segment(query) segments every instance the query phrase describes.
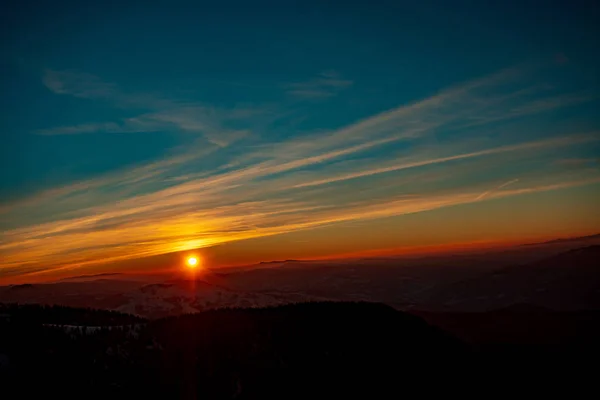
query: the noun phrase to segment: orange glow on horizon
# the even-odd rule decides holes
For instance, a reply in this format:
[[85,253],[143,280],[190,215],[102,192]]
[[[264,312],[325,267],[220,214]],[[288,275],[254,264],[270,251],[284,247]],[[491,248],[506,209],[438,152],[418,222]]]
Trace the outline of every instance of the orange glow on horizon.
[[[521,238],[495,238],[446,243],[440,243],[421,245],[412,245],[374,249],[359,250],[351,252],[337,252],[329,255],[315,254],[291,254],[287,256],[267,254],[262,254],[258,257],[246,254],[241,250],[247,258],[233,261],[224,259],[206,254],[199,254],[198,250],[181,254],[172,259],[163,262],[158,266],[152,266],[146,270],[144,266],[148,261],[142,259],[133,269],[128,268],[130,264],[125,264],[89,269],[66,267],[48,271],[38,271],[12,276],[0,276],[0,285],[53,282],[65,278],[81,275],[111,272],[122,274],[129,274],[142,276],[164,275],[183,272],[191,277],[196,277],[206,272],[208,259],[211,268],[218,268],[237,267],[275,259],[293,259],[306,261],[386,257],[418,255],[422,256],[493,250],[509,249],[514,246],[539,243],[556,239],[567,239],[597,234],[597,231],[583,231],[581,232],[569,232],[540,235],[533,235]],[[103,261],[112,260],[104,257]]]

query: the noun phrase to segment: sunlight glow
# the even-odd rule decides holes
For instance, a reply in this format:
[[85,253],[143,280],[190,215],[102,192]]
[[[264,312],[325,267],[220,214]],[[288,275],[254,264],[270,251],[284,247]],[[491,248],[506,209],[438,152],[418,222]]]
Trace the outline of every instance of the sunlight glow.
[[198,264],[198,258],[192,256],[187,258],[186,262],[188,266],[188,267],[192,268],[196,268],[196,267]]

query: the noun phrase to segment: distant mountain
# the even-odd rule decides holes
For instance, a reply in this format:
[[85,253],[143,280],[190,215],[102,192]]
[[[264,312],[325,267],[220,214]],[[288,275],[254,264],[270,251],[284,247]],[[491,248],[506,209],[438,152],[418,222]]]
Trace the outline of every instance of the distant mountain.
[[100,274],[81,275],[77,276],[69,277],[61,279],[61,281],[85,280],[104,278],[121,276],[124,274],[120,273],[102,273]]
[[[232,307],[260,307],[312,300],[319,300],[318,296],[311,296],[300,293],[282,293],[275,290],[265,291],[246,291],[231,288],[203,280],[190,280],[176,279],[163,282],[149,284],[139,281],[127,281],[107,279],[87,281],[64,281],[51,284],[30,284],[0,287],[0,302],[10,303],[59,305],[77,307],[87,307],[111,310],[152,318],[198,312],[215,308]],[[214,281],[222,282],[221,277],[209,275],[206,277]]]
[[560,238],[547,241],[534,243],[529,243],[522,246],[535,246],[544,245],[559,244],[576,243],[590,241],[600,240],[600,233],[598,234],[585,236],[566,238]]
[[[404,259],[367,259],[316,261],[296,265],[292,264],[277,268],[253,269],[220,274],[230,287],[247,292],[263,292],[276,291],[280,293],[302,294],[323,299],[347,301],[366,301],[381,302],[402,310],[415,309],[437,309],[448,301],[447,296],[436,296],[437,293],[454,292],[454,286],[473,279],[490,279],[496,272],[508,267],[518,265],[523,261],[544,259],[535,249],[524,249],[525,257],[502,253],[484,253],[446,256],[435,256]],[[501,306],[512,304],[509,297]],[[431,299],[441,299],[439,303],[431,303]]]
[[39,303],[98,308],[118,311],[154,318],[226,307],[259,307],[314,300],[360,301],[381,302],[402,310],[459,311],[483,311],[522,303],[555,309],[589,309],[600,306],[600,285],[598,269],[599,245],[548,254],[544,251],[539,255],[535,247],[521,249],[527,257],[514,257],[510,254],[499,253],[407,259],[338,260],[323,262],[292,262],[281,267],[270,267],[236,271],[202,271],[195,280],[186,279],[186,274],[157,276],[150,280],[128,280],[128,275],[108,276],[91,279],[61,281],[53,284],[26,284],[0,287],[0,302]]
[[264,261],[254,264],[222,268],[220,274],[229,274],[243,272],[248,272],[258,269],[272,269],[319,268],[333,266],[371,264],[375,265],[390,264],[398,265],[435,264],[442,262],[467,262],[471,260],[478,260],[496,264],[526,262],[530,262],[574,248],[600,244],[600,234],[565,238],[559,238],[542,242],[537,242],[508,246],[475,248],[464,250],[451,251],[429,254],[418,253],[414,254],[404,254],[376,257],[303,260],[292,259]]
[[16,285],[10,285],[8,288],[8,290],[13,291],[19,291],[28,289],[32,289],[34,286],[31,284],[20,284]]
[[516,303],[524,303],[559,310],[583,310],[600,308],[600,246],[590,246],[582,248],[574,249],[530,264],[507,267],[478,277],[460,281],[431,292],[425,303],[421,307],[438,310],[484,311],[507,306]]
[[279,260],[267,261],[263,261],[258,264],[262,265],[280,264],[289,263],[303,262],[299,260],[289,259],[287,260]]
[[284,304],[292,302],[311,300],[311,297],[300,294],[281,294],[275,291],[263,292],[256,292],[236,290],[200,280],[180,280],[176,281],[168,281],[164,283],[145,285],[126,294],[126,301],[115,309],[119,311],[152,318],[191,313],[218,308],[235,307],[261,307]]
[[0,303],[0,314],[9,317],[11,324],[40,325],[57,325],[86,326],[119,326],[146,322],[143,318],[114,311],[84,308],[76,308],[61,306],[52,306],[36,304],[28,304],[24,305],[14,304],[4,304]]

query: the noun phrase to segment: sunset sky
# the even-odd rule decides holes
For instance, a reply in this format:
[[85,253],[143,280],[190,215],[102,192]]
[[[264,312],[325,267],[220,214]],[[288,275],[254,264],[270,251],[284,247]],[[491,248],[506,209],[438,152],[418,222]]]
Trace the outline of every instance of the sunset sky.
[[2,37],[0,57],[0,283],[137,268],[149,271],[163,266],[152,257],[176,252],[204,254],[210,268],[284,258],[325,258],[352,255],[402,252],[424,247],[525,242],[600,233],[600,94],[599,9],[597,2],[473,1],[262,2],[241,0],[216,2],[53,2],[9,1],[1,13]]

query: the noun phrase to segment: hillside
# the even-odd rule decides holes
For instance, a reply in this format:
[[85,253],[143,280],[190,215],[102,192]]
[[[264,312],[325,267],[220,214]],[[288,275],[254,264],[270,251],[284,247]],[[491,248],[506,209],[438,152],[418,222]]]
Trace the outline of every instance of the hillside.
[[[383,304],[320,302],[263,308],[214,310],[145,322],[131,316],[114,313],[125,322],[137,322],[132,325],[107,325],[85,330],[88,323],[97,324],[106,320],[106,313],[92,310],[63,309],[62,314],[83,317],[82,321],[68,319],[81,329],[72,330],[69,326],[45,323],[52,320],[56,309],[32,305],[14,307],[0,317],[0,380],[3,390],[25,397],[102,398],[268,399],[295,398],[397,398],[409,393],[478,397],[492,387],[509,392],[528,388],[538,394],[553,392],[557,384],[567,385],[572,396],[583,389],[593,370],[588,368],[600,354],[600,347],[595,339],[600,331],[600,315],[596,313],[558,313],[529,306],[519,306],[487,313],[451,314],[422,313],[423,318],[397,311]],[[33,312],[39,319],[25,319],[17,316]]]
[[57,305],[73,307],[86,307],[111,310],[141,316],[147,318],[157,318],[188,313],[195,313],[215,308],[230,307],[262,307],[318,299],[317,297],[298,293],[288,292],[282,293],[276,290],[262,291],[249,291],[231,288],[223,284],[217,284],[203,280],[184,280],[180,279],[151,283],[136,281],[103,279],[88,281],[74,281],[43,284],[26,284],[0,287],[0,302],[8,303]]
[[[12,388],[28,398],[39,391],[46,396],[76,397],[83,393],[88,397],[164,396],[171,398],[302,398],[319,392],[333,398],[359,393],[399,393],[409,387],[417,387],[433,376],[443,377],[453,360],[468,353],[466,347],[457,340],[417,318],[380,304],[356,303],[307,303],[272,308],[225,309],[158,320],[145,325],[133,333],[125,329],[106,329],[74,335],[56,327],[15,318],[10,322],[0,321],[0,352],[8,364],[0,373],[7,391]],[[50,308],[39,307],[38,313],[53,312]],[[12,310],[13,315],[24,311],[20,309]],[[405,382],[399,388],[398,378]]]
[[420,307],[427,309],[445,311],[485,311],[520,303],[535,305],[558,310],[591,310],[600,308],[600,246],[589,246],[582,248],[574,249],[530,264],[510,266],[473,278],[460,281],[433,291]]
[[494,253],[475,257],[438,257],[410,260],[380,259],[298,263],[291,261],[277,267],[222,273],[204,271],[195,279],[184,279],[180,276],[162,276],[150,281],[127,280],[127,275],[117,275],[115,279],[106,278],[78,281],[62,281],[54,283],[13,285],[0,287],[0,302],[28,304],[36,303],[113,310],[152,319],[225,307],[262,307],[309,301],[360,301],[381,302],[401,310],[424,310],[449,312],[472,311],[485,311],[521,303],[561,310],[588,310],[600,307],[599,246],[589,246],[542,257],[530,263],[531,256],[519,259],[518,263],[511,257]]

